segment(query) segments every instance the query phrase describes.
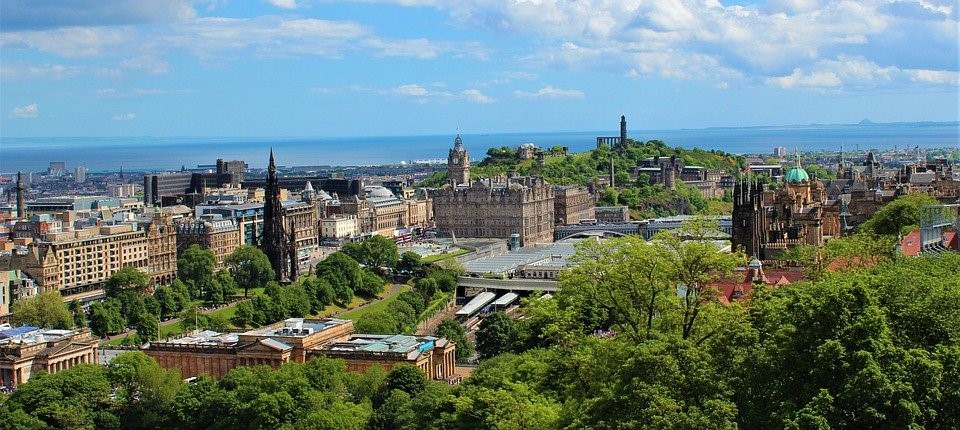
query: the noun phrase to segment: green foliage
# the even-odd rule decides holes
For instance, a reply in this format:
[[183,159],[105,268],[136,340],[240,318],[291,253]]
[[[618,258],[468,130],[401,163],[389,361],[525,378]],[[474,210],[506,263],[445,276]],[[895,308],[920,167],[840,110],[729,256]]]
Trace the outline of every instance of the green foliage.
[[381,310],[367,313],[361,316],[354,324],[356,332],[370,334],[395,334],[400,332],[401,324],[396,315],[388,310]]
[[520,324],[502,312],[494,312],[483,317],[479,328],[476,334],[476,349],[480,356],[486,358],[492,357],[503,353],[519,351],[523,348],[523,343],[524,333]]
[[[23,423],[24,427],[66,429],[116,429],[120,427],[119,419],[110,412],[112,402],[110,398],[111,388],[104,367],[88,364],[82,364],[52,375],[42,372],[33,375],[27,383],[19,386],[0,408],[0,416],[10,417],[17,416],[22,418],[26,415],[32,417]],[[8,420],[6,424],[16,428],[21,428]],[[14,411],[20,411],[13,416]]]
[[361,282],[359,288],[355,293],[362,296],[372,297],[382,293],[385,285],[383,278],[367,269],[363,269],[361,277]]
[[424,266],[418,253],[410,251],[406,251],[400,255],[396,268],[399,272],[406,273],[413,275],[419,275],[424,271]]
[[334,292],[334,300],[343,305],[348,304],[352,299],[355,291],[361,288],[362,278],[362,271],[359,263],[344,252],[335,252],[327,257],[317,265],[316,270],[317,277],[326,281],[332,288]]
[[143,313],[138,318],[138,322],[135,327],[138,335],[142,341],[151,341],[159,339],[159,322],[156,316],[150,313]]
[[433,297],[439,290],[439,286],[435,278],[431,277],[426,278],[422,278],[417,280],[415,284],[415,290],[419,293],[424,297],[429,299]]
[[916,229],[920,222],[920,210],[923,206],[940,204],[934,197],[924,193],[911,193],[899,197],[895,200],[876,211],[870,219],[860,225],[860,231],[872,233],[878,235],[895,235],[903,233],[903,229]]
[[474,355],[474,346],[467,336],[466,330],[461,323],[454,320],[447,319],[442,321],[436,328],[435,335],[439,337],[445,337],[456,344],[456,355],[458,363],[465,363]]
[[216,258],[212,251],[201,248],[198,244],[193,244],[184,251],[177,261],[178,277],[186,286],[190,298],[197,299],[202,298],[205,291],[214,281],[214,271],[216,264]]
[[194,306],[185,309],[179,316],[180,320],[179,324],[182,332],[190,332],[196,330],[203,330],[208,327],[209,317],[201,312],[198,307]]
[[107,376],[112,386],[117,388],[116,399],[122,406],[122,411],[119,415],[124,426],[131,428],[160,428],[169,426],[172,418],[170,414],[174,397],[184,384],[177,370],[163,369],[151,358],[139,351],[122,353],[113,359],[107,368]]
[[116,297],[125,292],[143,293],[150,285],[150,279],[147,274],[136,268],[127,266],[122,268],[108,277],[104,284],[105,293],[107,297]]
[[82,306],[78,300],[74,299],[75,300],[70,301],[67,307],[73,319],[73,327],[83,328],[87,326],[87,320],[85,312]]
[[234,279],[239,287],[243,288],[245,297],[249,296],[249,290],[252,288],[258,288],[263,286],[268,282],[275,279],[275,274],[268,258],[259,248],[245,245],[240,247],[224,260],[225,264],[229,267]]
[[415,315],[419,316],[426,308],[426,303],[424,299],[421,295],[416,292],[412,291],[405,291],[398,294],[397,300],[407,303],[414,311]]
[[119,333],[128,324],[121,311],[121,305],[118,299],[108,299],[103,302],[95,302],[90,305],[90,328],[93,334],[101,337],[106,335]]
[[42,328],[68,329],[74,326],[74,316],[68,309],[58,291],[44,292],[30,298],[17,301],[13,303],[10,310],[12,314],[11,321],[14,325],[30,325]]

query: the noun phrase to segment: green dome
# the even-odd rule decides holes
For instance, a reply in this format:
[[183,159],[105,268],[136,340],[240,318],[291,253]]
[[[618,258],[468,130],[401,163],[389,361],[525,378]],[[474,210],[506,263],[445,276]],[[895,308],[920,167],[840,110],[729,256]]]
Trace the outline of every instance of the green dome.
[[809,176],[807,172],[803,168],[799,167],[795,167],[788,172],[785,177],[785,181],[788,183],[802,183],[809,182]]

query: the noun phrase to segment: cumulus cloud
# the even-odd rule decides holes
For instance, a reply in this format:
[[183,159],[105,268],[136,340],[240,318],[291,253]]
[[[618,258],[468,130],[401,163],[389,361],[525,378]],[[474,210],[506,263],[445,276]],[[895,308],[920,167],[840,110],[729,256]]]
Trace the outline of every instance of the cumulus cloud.
[[[798,88],[810,86],[822,87],[853,81],[836,72],[809,72],[822,62],[839,56],[862,57],[885,68],[956,71],[959,63],[956,36],[958,31],[957,8],[950,0],[772,0],[739,4],[717,0],[582,0],[578,1],[546,0],[508,2],[485,0],[358,0],[413,6],[433,6],[448,13],[459,25],[520,37],[533,36],[534,46],[516,56],[535,67],[562,69],[592,69],[619,75],[724,81],[728,85],[760,83]],[[888,85],[921,82],[950,84],[950,77],[915,81],[910,73],[900,73]]]
[[38,116],[38,103],[32,103],[25,106],[18,107],[14,107],[11,111],[11,117],[16,118],[34,118]]
[[767,84],[787,89],[794,88],[836,89],[840,88],[849,89],[890,87],[903,86],[911,82],[940,85],[960,85],[960,74],[955,71],[920,69],[903,69],[893,66],[883,66],[862,57],[840,57],[835,59],[819,61],[808,67],[794,69],[789,75],[771,77],[766,79]]
[[295,0],[267,0],[267,2],[276,7],[284,9],[296,9],[298,6]]
[[487,104],[495,102],[495,100],[489,96],[485,95],[480,91],[476,89],[469,89],[461,92],[461,96],[466,100],[473,103],[483,104]]
[[116,121],[129,121],[133,120],[137,118],[137,115],[133,113],[124,113],[114,116],[112,119]]
[[395,93],[401,95],[417,97],[424,97],[430,94],[428,90],[422,86],[414,84],[408,84],[397,87],[392,91]]
[[581,99],[585,97],[585,93],[579,90],[573,89],[562,89],[547,85],[535,92],[527,92],[518,90],[514,92],[515,96],[519,98],[539,98],[562,99]]

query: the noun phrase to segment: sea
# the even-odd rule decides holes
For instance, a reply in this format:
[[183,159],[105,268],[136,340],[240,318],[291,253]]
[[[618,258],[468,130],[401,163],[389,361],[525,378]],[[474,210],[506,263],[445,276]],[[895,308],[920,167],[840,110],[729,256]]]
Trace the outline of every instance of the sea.
[[[129,171],[174,171],[212,165],[219,158],[227,160],[244,160],[252,168],[265,167],[271,148],[279,166],[358,166],[409,163],[415,160],[445,159],[448,149],[452,147],[455,135],[426,135],[420,136],[341,137],[222,137],[64,137],[36,138],[0,137],[0,173],[45,171],[51,161],[65,161],[69,170],[82,165],[90,172]],[[792,152],[795,148],[801,151],[863,150],[954,148],[960,147],[960,122],[914,123],[745,127],[664,130],[628,130],[628,136],[636,141],[661,140],[670,146],[723,151],[736,154],[772,154],[775,147],[785,147]],[[473,159],[480,160],[488,148],[505,146],[513,148],[526,142],[544,148],[564,146],[574,153],[594,149],[597,136],[616,136],[618,131],[580,131],[478,134],[463,134],[462,139]]]

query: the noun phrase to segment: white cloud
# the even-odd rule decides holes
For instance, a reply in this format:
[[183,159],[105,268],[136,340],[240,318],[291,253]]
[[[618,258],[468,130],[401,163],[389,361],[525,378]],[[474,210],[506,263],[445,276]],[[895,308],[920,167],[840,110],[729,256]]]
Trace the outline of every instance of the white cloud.
[[960,85],[960,74],[955,71],[920,69],[903,69],[893,66],[881,66],[862,57],[839,57],[833,60],[822,60],[808,67],[794,69],[790,75],[770,77],[765,80],[766,84],[786,88],[799,88],[804,87],[820,89],[851,89],[907,86],[914,82],[933,85]]
[[295,0],[267,0],[267,2],[276,7],[284,9],[296,9],[298,6]]
[[143,55],[125,60],[120,64],[126,68],[136,70],[142,70],[154,74],[166,74],[169,70],[169,65],[166,61],[151,55]]
[[561,89],[548,85],[535,92],[527,92],[518,90],[514,92],[515,96],[519,98],[540,98],[563,99],[581,99],[585,97],[585,93],[579,90],[573,89]]
[[11,111],[11,117],[16,118],[34,118],[38,116],[38,103],[32,103],[25,106],[18,107],[14,107]]
[[133,120],[137,118],[137,115],[133,113],[123,113],[115,116],[111,119],[118,121],[129,121]]
[[461,95],[468,101],[474,103],[483,104],[487,104],[495,102],[495,100],[489,96],[485,95],[480,91],[476,89],[469,89],[461,92]]
[[417,97],[425,97],[431,93],[425,88],[419,85],[413,84],[409,84],[407,85],[403,85],[398,87],[393,90],[394,93],[401,95]]

